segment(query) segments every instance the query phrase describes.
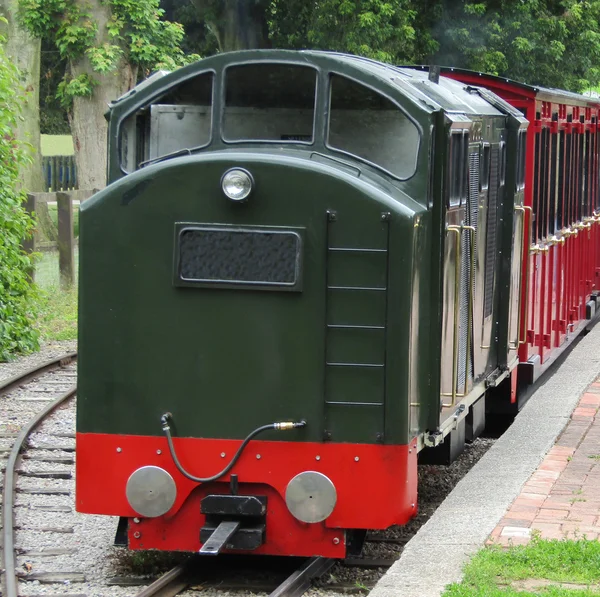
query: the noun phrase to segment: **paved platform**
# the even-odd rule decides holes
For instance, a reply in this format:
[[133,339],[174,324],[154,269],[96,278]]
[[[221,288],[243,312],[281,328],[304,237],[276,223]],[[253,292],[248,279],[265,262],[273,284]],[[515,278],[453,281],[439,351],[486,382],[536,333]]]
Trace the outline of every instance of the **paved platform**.
[[528,543],[535,532],[544,539],[559,539],[563,538],[596,540],[600,535],[600,418],[597,413],[600,408],[600,377],[587,388],[579,401],[567,426],[541,464],[525,484],[521,492],[493,532],[488,542],[505,546]]
[[523,410],[509,429],[458,484],[431,518],[408,543],[400,558],[370,592],[370,597],[439,597],[448,584],[460,581],[464,564],[490,540],[506,544],[528,543],[535,528],[543,537],[584,536],[595,539],[600,531],[600,422],[595,422],[600,403],[600,383],[596,382],[600,374],[600,326],[596,326],[589,334],[581,339],[559,366],[545,376]]

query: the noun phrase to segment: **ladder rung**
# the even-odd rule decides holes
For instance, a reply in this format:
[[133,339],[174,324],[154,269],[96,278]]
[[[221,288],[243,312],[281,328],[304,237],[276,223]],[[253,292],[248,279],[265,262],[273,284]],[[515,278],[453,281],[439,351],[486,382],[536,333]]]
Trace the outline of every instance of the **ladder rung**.
[[363,248],[339,247],[328,247],[329,252],[345,252],[366,253],[388,253],[387,249]]
[[369,368],[382,368],[386,365],[376,363],[372,364],[366,363],[356,363],[334,362],[335,363],[330,362],[326,362],[326,366],[339,367],[346,367]]
[[342,286],[327,286],[327,290],[351,290],[374,291],[387,291],[387,287],[364,287]]
[[354,329],[377,330],[386,330],[385,326],[369,325],[357,325],[335,324],[327,324],[328,329]]
[[378,406],[376,407],[384,406],[384,402],[356,402],[334,401],[325,401],[325,404],[330,405],[356,406]]

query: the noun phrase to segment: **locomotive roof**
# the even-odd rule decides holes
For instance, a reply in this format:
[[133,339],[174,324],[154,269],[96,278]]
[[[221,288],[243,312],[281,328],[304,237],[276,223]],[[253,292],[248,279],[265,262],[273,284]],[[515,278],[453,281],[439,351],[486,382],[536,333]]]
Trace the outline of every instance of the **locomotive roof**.
[[449,112],[464,113],[470,115],[478,114],[495,115],[506,113],[509,108],[501,102],[488,102],[475,88],[446,77],[440,77],[437,83],[430,81],[426,72],[418,69],[407,67],[403,68],[361,57],[340,53],[306,50],[301,51],[279,50],[248,50],[219,54],[199,61],[172,72],[159,71],[129,91],[111,105],[111,110],[128,111],[129,102],[138,104],[207,70],[220,70],[230,65],[252,64],[261,62],[288,63],[312,66],[318,70],[333,72],[351,77],[368,86],[378,81],[378,87],[385,86],[399,90],[423,110],[430,112],[442,109]]
[[[567,103],[575,105],[580,105],[598,104],[600,100],[596,97],[586,96],[581,94],[560,89],[532,85],[505,77],[488,74],[483,72],[453,67],[441,66],[441,72],[454,73],[467,76],[474,79],[480,79],[483,85],[490,83],[498,88],[510,90],[527,98],[536,98],[545,101],[553,101],[561,103]],[[425,72],[429,71],[430,67],[426,65],[421,65],[410,68],[420,69]]]

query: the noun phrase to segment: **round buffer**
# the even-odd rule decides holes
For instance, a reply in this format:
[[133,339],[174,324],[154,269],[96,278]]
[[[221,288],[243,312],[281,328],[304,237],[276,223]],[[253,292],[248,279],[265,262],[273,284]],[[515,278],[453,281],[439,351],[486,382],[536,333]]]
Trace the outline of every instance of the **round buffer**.
[[162,468],[155,466],[145,466],[138,469],[129,477],[126,487],[126,496],[131,507],[143,517],[156,517],[161,516],[170,510],[175,501],[177,492],[175,483],[171,475]]
[[315,523],[323,521],[333,512],[337,499],[337,494],[335,486],[327,476],[321,473],[313,471],[305,471],[295,476],[289,483],[286,489],[286,503],[289,510],[296,519],[308,523]]

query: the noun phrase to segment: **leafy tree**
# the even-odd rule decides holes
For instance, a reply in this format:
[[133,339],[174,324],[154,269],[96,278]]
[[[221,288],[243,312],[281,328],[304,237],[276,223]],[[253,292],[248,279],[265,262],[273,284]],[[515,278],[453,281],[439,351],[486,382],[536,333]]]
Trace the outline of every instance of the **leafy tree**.
[[314,2],[306,2],[302,0],[273,0],[271,4],[271,16],[270,23],[273,42],[277,47],[318,49],[344,52],[364,56],[387,62],[412,62],[415,58],[417,32],[414,25],[418,13],[416,0],[321,0]]
[[17,21],[17,0],[0,0],[0,14],[5,20],[0,24],[0,28],[5,36],[5,53],[17,67],[23,92],[21,117],[16,120],[14,126],[14,133],[17,139],[27,143],[31,159],[30,163],[22,166],[20,179],[24,188],[31,192],[44,191],[41,162],[40,135],[39,89],[40,65],[40,41],[32,37]]
[[196,10],[197,18],[204,23],[217,42],[218,49],[222,52],[246,49],[266,48],[270,46],[267,17],[267,12],[272,0],[192,0]]
[[158,0],[19,0],[21,22],[32,34],[50,42],[67,64],[67,73],[59,85],[58,94],[68,111],[74,141],[80,188],[101,188],[105,185],[107,125],[104,116],[109,103],[127,91],[138,81],[138,77],[158,68],[173,69],[187,60],[180,48],[183,32],[181,25],[163,20]]
[[529,83],[580,91],[600,81],[600,2],[596,0],[500,0],[452,2],[446,0],[430,6],[428,16],[433,37],[440,46],[432,59],[438,63],[482,71],[523,81]]
[[190,1],[184,2],[180,0],[161,0],[160,4],[160,8],[164,10],[164,16],[169,21],[180,23],[184,29],[184,35],[181,44],[182,51],[186,54],[196,54],[202,56],[212,55],[219,52],[219,48],[216,37],[211,32],[208,25],[205,20],[201,18],[197,6]]
[[22,239],[31,232],[32,222],[22,207],[23,193],[17,190],[19,183],[19,169],[27,166],[31,159],[13,133],[20,111],[22,90],[17,69],[9,59],[3,46],[7,39],[0,36],[0,361],[8,360],[13,354],[27,352],[38,349],[38,334],[33,327],[31,308],[35,297],[27,275],[32,265],[29,257],[23,253],[21,246]]

